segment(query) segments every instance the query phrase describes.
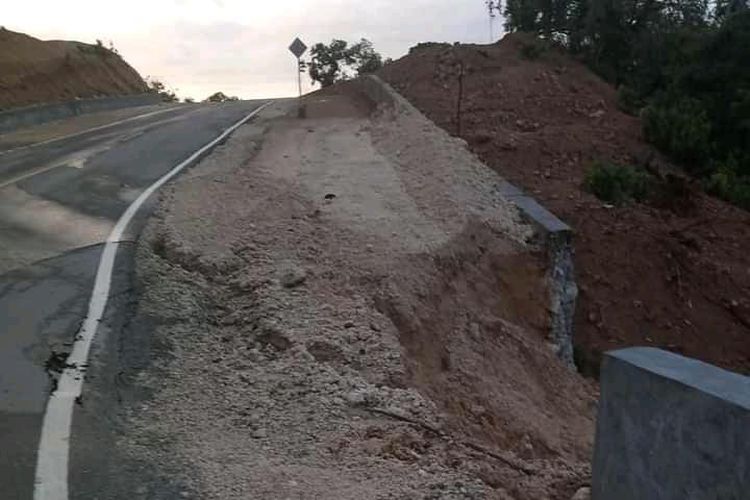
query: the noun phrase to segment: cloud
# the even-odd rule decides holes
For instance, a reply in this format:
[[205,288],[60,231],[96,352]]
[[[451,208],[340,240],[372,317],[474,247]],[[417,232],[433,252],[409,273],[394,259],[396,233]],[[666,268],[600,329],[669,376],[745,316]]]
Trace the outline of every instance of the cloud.
[[398,58],[419,41],[438,41],[487,42],[488,34],[484,3],[479,0],[374,0],[363,2],[336,0],[288,0],[275,2],[252,0],[133,0],[129,2],[28,0],[13,6],[6,27],[44,38],[78,39],[82,41],[111,40],[127,60],[144,75],[152,75],[179,89],[179,93],[201,99],[218,90],[248,98],[287,96],[296,93],[296,62],[286,49],[295,36],[299,36],[308,44],[338,38],[354,41],[366,37],[387,57]]

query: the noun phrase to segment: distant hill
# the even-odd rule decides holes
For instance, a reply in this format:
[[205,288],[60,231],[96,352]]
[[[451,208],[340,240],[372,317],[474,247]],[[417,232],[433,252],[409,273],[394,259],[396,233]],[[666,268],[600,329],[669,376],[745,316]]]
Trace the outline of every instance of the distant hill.
[[70,41],[43,41],[24,34],[0,28],[0,109],[6,109],[44,103],[59,102],[76,99],[145,93],[146,84],[138,73],[116,53],[100,45],[93,45]]

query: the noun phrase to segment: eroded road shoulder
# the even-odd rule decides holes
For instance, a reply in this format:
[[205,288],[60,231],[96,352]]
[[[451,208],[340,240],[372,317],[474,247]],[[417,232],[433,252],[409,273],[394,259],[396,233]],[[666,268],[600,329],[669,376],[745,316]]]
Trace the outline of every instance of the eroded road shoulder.
[[[3,450],[0,466],[3,496],[24,499],[32,497],[40,424],[49,392],[55,387],[57,374],[68,366],[66,359],[86,312],[101,252],[101,244],[122,213],[145,188],[262,103],[240,102],[224,106],[208,106],[196,109],[194,114],[137,126],[138,134],[126,129],[104,150],[95,152],[78,165],[65,164],[36,173],[0,189],[4,195],[0,208],[0,254],[4,257],[0,277],[0,339],[4,363],[0,364],[0,445]],[[138,342],[125,343],[120,335],[132,294],[132,244],[150,210],[148,205],[136,217],[123,235],[114,264],[110,303],[100,324],[102,353],[95,353],[92,363],[98,370],[87,375],[87,380],[106,382],[107,402],[116,402],[119,373],[115,365],[100,364],[107,349],[133,349],[133,359],[138,357]],[[99,463],[107,463],[107,447],[95,443],[87,462],[82,467],[84,475]],[[34,169],[37,164],[3,154],[0,166],[16,169]],[[44,145],[32,152],[35,158],[54,161],[55,147]],[[94,418],[103,429],[114,423],[112,411],[106,412],[102,407]],[[97,401],[96,385],[78,399],[76,409],[85,407],[88,398]],[[81,426],[76,420],[83,442],[89,435],[95,441],[95,424]],[[84,498],[107,497],[109,489],[97,490],[91,486]],[[101,137],[108,142],[111,138],[110,131]],[[66,148],[75,150],[75,144],[67,144]],[[44,210],[30,210],[35,207],[48,207]]]
[[[131,407],[116,449],[137,463],[159,463],[170,468],[168,477],[184,497],[205,499],[284,498],[567,498],[587,481],[594,397],[589,386],[557,361],[545,338],[544,260],[531,240],[532,230],[497,192],[498,178],[445,133],[414,117],[377,113],[358,93],[311,95],[305,120],[287,116],[274,121],[257,155],[255,140],[240,130],[223,151],[181,178],[168,192],[138,245],[137,265],[140,290],[135,319],[153,325],[153,339],[165,349],[134,380],[134,387],[150,396]],[[144,485],[139,498],[157,498],[159,481]]]

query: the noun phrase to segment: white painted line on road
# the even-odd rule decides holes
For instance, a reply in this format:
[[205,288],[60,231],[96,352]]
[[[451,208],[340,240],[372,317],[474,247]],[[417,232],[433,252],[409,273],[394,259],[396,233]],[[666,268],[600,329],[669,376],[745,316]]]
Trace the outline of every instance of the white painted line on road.
[[160,114],[162,114],[179,108],[175,106],[167,109],[159,110],[142,114],[91,128],[80,131],[75,133],[38,142],[1,152],[0,154],[4,154],[37,147],[73,138],[92,132],[102,130],[122,124]]
[[[168,118],[163,120],[152,122],[145,127],[135,129],[136,133],[118,135],[116,139],[111,140],[104,143],[105,147],[96,146],[82,151],[88,153],[85,158],[81,158],[81,151],[63,158],[54,162],[31,170],[4,181],[0,181],[0,189],[57,168],[68,166],[80,169],[84,167],[86,157],[108,150],[113,143],[129,140],[143,134],[148,127],[160,126],[184,119],[197,110],[194,110],[189,113],[176,117]],[[152,113],[145,115],[138,116],[143,117],[165,112],[160,110],[158,113]],[[71,137],[77,134],[60,138],[54,140],[59,140]],[[114,123],[106,126],[104,128],[114,125]],[[83,132],[88,132],[95,129],[91,129]],[[40,145],[44,143],[39,143],[32,146]]]
[[188,166],[192,164],[267,106],[269,102],[255,110],[223,132],[220,136],[204,146],[175,167],[140,194],[122,215],[108,237],[99,264],[86,318],[76,336],[72,351],[67,360],[67,366],[60,376],[56,390],[51,394],[46,407],[38,450],[34,491],[34,500],[68,500],[68,466],[72,416],[75,400],[81,395],[85,370],[91,345],[103,316],[108,300],[117,249],[127,227],[142,205],[154,192]]

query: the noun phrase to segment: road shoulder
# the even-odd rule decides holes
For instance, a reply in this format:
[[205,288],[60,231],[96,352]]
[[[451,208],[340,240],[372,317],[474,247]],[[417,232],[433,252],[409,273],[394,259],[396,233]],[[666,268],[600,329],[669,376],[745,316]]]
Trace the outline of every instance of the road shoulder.
[[136,317],[150,318],[155,340],[171,349],[134,380],[153,397],[131,409],[118,447],[135,460],[173,465],[186,496],[198,498],[465,498],[561,498],[587,481],[592,424],[590,387],[557,361],[542,334],[545,303],[541,256],[528,241],[531,233],[510,204],[495,195],[491,172],[454,143],[406,117],[373,116],[358,96],[312,96],[305,119],[278,117],[259,146],[257,131],[244,127],[221,149],[170,187],[136,250],[140,289]]

